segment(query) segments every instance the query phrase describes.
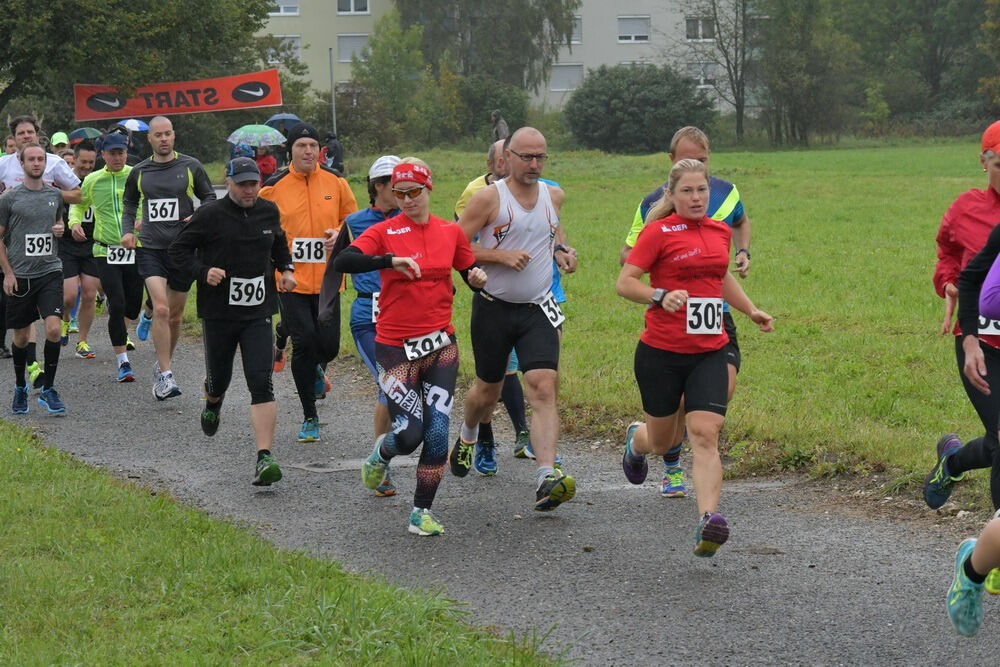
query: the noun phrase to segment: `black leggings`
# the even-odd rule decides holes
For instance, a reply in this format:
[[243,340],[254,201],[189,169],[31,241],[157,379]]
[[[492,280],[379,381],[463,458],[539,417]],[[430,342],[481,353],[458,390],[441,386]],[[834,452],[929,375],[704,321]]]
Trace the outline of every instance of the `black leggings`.
[[124,318],[133,319],[137,318],[141,309],[144,283],[138,272],[135,264],[115,264],[109,265],[104,257],[94,257],[106,299],[108,314],[108,330],[112,346],[125,346],[127,339],[127,331]]
[[305,419],[316,418],[315,396],[316,368],[318,363],[317,344],[316,340],[319,296],[294,293],[279,293],[279,299],[282,329],[290,336],[294,350],[291,363],[291,369]]
[[987,373],[987,380],[992,384],[990,396],[985,395],[973,386],[963,372],[965,356],[962,344],[962,336],[955,336],[955,342],[958,371],[967,395],[978,415],[985,429],[984,435],[969,441],[955,454],[949,459],[948,466],[949,472],[954,475],[970,470],[984,468],[992,468],[990,481],[991,497],[995,509],[1000,509],[1000,441],[998,441],[998,428],[1000,428],[1000,350],[984,343],[980,342],[980,346],[983,351]]
[[202,319],[204,353],[206,368],[206,391],[211,397],[222,398],[231,383],[235,351],[239,345],[245,378],[251,397],[251,405],[274,402],[272,382],[272,349],[273,343],[271,317],[247,320]]

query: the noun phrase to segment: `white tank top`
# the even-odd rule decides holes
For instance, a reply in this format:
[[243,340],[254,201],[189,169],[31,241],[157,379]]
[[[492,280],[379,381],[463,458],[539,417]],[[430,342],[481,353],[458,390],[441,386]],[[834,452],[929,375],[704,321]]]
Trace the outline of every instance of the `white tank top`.
[[533,210],[525,210],[513,195],[503,179],[495,183],[499,196],[499,208],[497,216],[480,231],[479,240],[480,246],[487,249],[522,250],[530,252],[531,260],[521,272],[501,264],[490,263],[485,268],[488,275],[485,291],[502,300],[514,303],[540,303],[549,291],[552,284],[552,255],[555,230],[559,223],[559,218],[552,202],[547,184],[538,181],[538,197]]

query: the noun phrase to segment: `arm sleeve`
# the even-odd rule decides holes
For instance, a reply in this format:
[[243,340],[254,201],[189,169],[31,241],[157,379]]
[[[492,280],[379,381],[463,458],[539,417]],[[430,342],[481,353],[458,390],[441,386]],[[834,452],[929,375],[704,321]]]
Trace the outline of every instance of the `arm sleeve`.
[[205,282],[209,266],[202,262],[200,254],[196,251],[204,245],[208,222],[203,215],[199,215],[200,209],[196,210],[188,224],[183,227],[168,249],[168,255],[170,259],[176,266],[181,267],[201,283]]
[[198,167],[194,173],[194,193],[202,203],[216,200],[217,196],[209,178],[203,166],[199,163]]
[[463,273],[463,279],[467,280],[467,272],[476,265],[475,257],[472,250],[469,242],[461,228],[455,226],[456,246],[453,261],[453,268]]
[[138,187],[139,169],[132,169],[128,176],[124,187],[123,200],[123,209],[121,222],[122,228],[122,236],[133,233],[135,224],[137,210],[141,195]]
[[979,310],[980,290],[1000,251],[1000,225],[991,232],[984,247],[967,265],[959,274],[957,283],[959,292],[958,321],[964,335],[976,335],[979,327]]
[[92,204],[92,199],[91,199],[93,179],[87,180],[85,178],[81,188],[81,204],[71,204],[69,207],[68,224],[69,228],[76,224],[82,224],[85,213]]
[[643,219],[641,201],[636,209],[630,230],[624,243],[630,247],[635,247],[639,234],[642,230],[645,223]]
[[963,254],[963,246],[955,239],[954,218],[957,201],[948,210],[943,217],[936,239],[938,260],[933,277],[933,282],[936,292],[940,297],[944,297],[944,286],[948,283],[956,284],[961,267],[961,262]]
[[290,251],[289,252],[287,239],[284,231],[280,224],[280,218],[276,210],[275,213],[275,221],[273,227],[274,238],[271,250],[271,258],[276,270],[283,271],[288,268],[294,268]]
[[343,273],[359,273],[392,268],[392,254],[377,256],[363,254],[355,245],[350,245],[337,255],[334,261],[334,268]]

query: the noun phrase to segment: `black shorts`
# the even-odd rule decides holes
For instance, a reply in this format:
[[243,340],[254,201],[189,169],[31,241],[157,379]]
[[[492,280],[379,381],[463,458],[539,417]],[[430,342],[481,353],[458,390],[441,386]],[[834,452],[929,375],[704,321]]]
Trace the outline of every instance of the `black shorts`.
[[689,354],[667,351],[652,347],[640,341],[637,346],[634,359],[634,372],[640,392],[644,411],[652,417],[666,417],[676,413],[683,395],[686,412],[705,411],[725,415],[727,406],[728,377],[726,353],[725,347],[709,352]]
[[60,243],[59,254],[63,267],[62,271],[64,279],[72,278],[84,274],[95,277],[99,277],[98,267],[93,256],[92,243],[71,245]]
[[739,372],[741,365],[741,354],[738,341],[736,327],[731,312],[727,311],[723,313],[723,322],[724,328],[729,337],[729,341],[723,349],[726,351],[726,358],[727,364],[732,366]]
[[508,359],[512,349],[516,351],[521,371],[526,372],[537,369],[558,369],[560,346],[558,330],[553,327],[540,305],[529,303],[510,303],[479,292],[473,297],[471,323],[471,337],[477,377],[488,383],[495,383],[503,380],[508,366]]
[[273,337],[271,316],[250,320],[202,319],[204,354],[206,368],[206,389],[212,397],[222,397],[230,386],[237,345],[240,349],[245,380],[251,396],[251,405],[274,402],[272,382],[273,362]]
[[8,329],[21,329],[27,327],[40,318],[52,316],[61,317],[63,302],[63,276],[61,271],[54,271],[38,277],[30,278],[19,278],[14,294],[8,296],[6,311],[6,325]]
[[175,292],[188,292],[194,280],[187,271],[175,265],[170,259],[166,249],[155,249],[140,247],[136,249],[136,265],[140,276],[144,279],[155,276],[166,278],[168,287]]

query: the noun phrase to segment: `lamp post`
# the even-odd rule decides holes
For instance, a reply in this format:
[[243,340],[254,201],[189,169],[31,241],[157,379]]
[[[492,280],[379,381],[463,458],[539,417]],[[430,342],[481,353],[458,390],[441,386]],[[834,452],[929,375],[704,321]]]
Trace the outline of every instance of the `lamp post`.
[[328,51],[329,57],[330,81],[331,88],[330,97],[332,120],[332,130],[335,135],[337,134],[337,121],[336,117],[335,90],[334,63],[333,47],[329,47]]

